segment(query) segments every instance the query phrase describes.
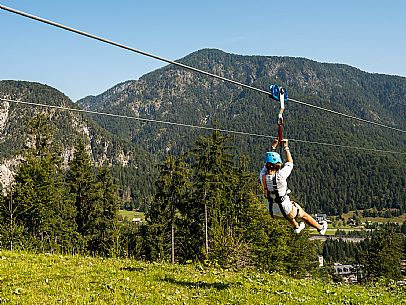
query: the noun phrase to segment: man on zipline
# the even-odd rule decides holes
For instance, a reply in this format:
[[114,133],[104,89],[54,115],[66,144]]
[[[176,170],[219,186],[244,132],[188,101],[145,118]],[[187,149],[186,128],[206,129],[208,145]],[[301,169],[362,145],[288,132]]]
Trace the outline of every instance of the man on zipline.
[[296,219],[301,218],[309,225],[317,229],[321,235],[324,235],[327,229],[327,222],[323,221],[321,224],[317,223],[315,219],[308,214],[295,202],[291,201],[289,195],[290,191],[287,186],[287,180],[293,168],[293,159],[288,146],[288,140],[284,139],[282,141],[287,161],[282,167],[282,160],[280,155],[275,151],[279,142],[276,138],[273,142],[271,152],[266,152],[264,160],[265,164],[260,173],[260,180],[263,187],[265,197],[267,198],[268,204],[268,209],[272,217],[284,218],[289,221],[294,228],[294,233],[300,233],[304,228],[306,223],[302,222],[298,223]]

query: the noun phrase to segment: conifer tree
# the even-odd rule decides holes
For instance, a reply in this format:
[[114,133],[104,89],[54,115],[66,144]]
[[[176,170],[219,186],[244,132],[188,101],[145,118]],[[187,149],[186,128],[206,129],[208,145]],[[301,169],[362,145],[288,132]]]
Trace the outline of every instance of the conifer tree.
[[359,258],[360,263],[364,266],[365,276],[366,279],[372,281],[380,277],[396,280],[401,277],[401,262],[403,254],[404,236],[399,231],[399,229],[391,225],[386,225],[386,226],[375,231],[371,238],[367,243],[367,247],[365,251],[361,252]]
[[24,249],[25,244],[24,227],[20,224],[16,224],[16,214],[17,208],[14,203],[12,195],[12,192],[9,192],[7,196],[0,195],[0,247],[3,249],[13,250],[20,249]]
[[218,253],[223,253],[223,258],[228,251],[224,247],[229,243],[223,243],[230,235],[230,231],[232,220],[232,194],[232,175],[234,171],[232,156],[229,152],[231,148],[225,145],[226,139],[220,132],[214,131],[210,137],[202,137],[197,141],[193,150],[193,154],[195,159],[193,164],[194,174],[193,180],[194,186],[194,191],[193,198],[194,204],[198,209],[196,215],[201,224],[198,226],[204,228],[204,245],[206,257],[209,257],[209,248],[213,248]]
[[[113,247],[117,232],[117,217],[120,204],[120,199],[118,195],[118,190],[114,180],[108,168],[105,167],[100,169],[96,179],[101,189],[101,194],[100,203],[102,207],[100,215],[98,215],[98,222],[97,238],[99,246],[97,251],[106,255],[110,255],[114,254],[114,247]],[[116,254],[119,249],[115,249]]]
[[76,147],[73,159],[69,163],[69,168],[67,176],[67,180],[70,188],[70,192],[74,199],[77,213],[76,220],[78,231],[84,239],[86,243],[86,249],[94,254],[103,255],[112,255],[114,250],[114,243],[117,225],[117,215],[120,203],[119,200],[117,187],[112,177],[108,168],[101,168],[96,176],[96,169],[93,165],[89,155],[86,151],[83,141],[79,141]]
[[246,212],[250,209],[251,206],[257,204],[256,196],[257,182],[257,177],[248,171],[248,160],[246,156],[244,156],[238,159],[238,165],[235,171],[232,175],[233,181],[233,210],[231,214],[231,225],[232,231],[236,234],[242,234],[245,232],[246,226],[250,219]]
[[69,245],[72,241],[75,229],[74,221],[75,210],[65,189],[61,160],[59,157],[58,147],[52,142],[53,134],[55,129],[46,114],[40,114],[30,122],[29,137],[24,155],[24,159],[17,172],[15,178],[15,183],[12,190],[13,196],[12,198],[15,224],[24,227],[32,237],[42,240],[46,239],[50,245],[55,244],[62,244]]
[[87,250],[94,254],[105,254],[104,235],[102,230],[107,228],[98,226],[104,223],[103,216],[104,210],[102,198],[103,196],[103,187],[96,177],[95,170],[91,162],[90,158],[85,149],[84,143],[81,139],[76,147],[73,159],[69,163],[69,169],[67,173],[67,179],[70,193],[74,201],[76,209],[76,219],[77,231],[83,238]]
[[[156,231],[157,235],[156,244],[158,249],[159,256],[163,258],[168,256],[166,249],[171,248],[171,262],[175,263],[175,249],[180,243],[175,241],[175,236],[179,219],[183,218],[182,212],[185,212],[185,208],[188,200],[188,191],[190,187],[190,170],[184,160],[185,156],[183,154],[179,157],[175,157],[169,156],[165,159],[164,163],[160,165],[160,173],[156,185],[157,193],[156,191],[155,199],[148,212],[148,218],[151,224]],[[187,229],[182,232],[187,235]],[[183,255],[178,259],[184,259]],[[178,236],[178,240],[183,238]],[[170,239],[170,243],[165,242]],[[170,244],[170,247],[166,246]]]

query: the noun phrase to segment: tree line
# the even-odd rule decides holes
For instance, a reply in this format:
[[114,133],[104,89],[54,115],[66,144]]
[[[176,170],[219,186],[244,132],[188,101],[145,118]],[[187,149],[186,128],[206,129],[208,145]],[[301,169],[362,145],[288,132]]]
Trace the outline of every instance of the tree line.
[[[118,222],[118,211],[121,204],[117,185],[108,168],[94,166],[84,142],[79,140],[68,163],[65,167],[57,143],[53,142],[54,127],[46,115],[38,115],[31,123],[21,164],[15,176],[15,182],[5,195],[0,197],[0,249],[22,249],[36,251],[51,251],[59,253],[111,256],[179,263],[199,261],[224,267],[253,267],[269,272],[275,271],[301,277],[310,274],[319,272],[317,255],[324,251],[318,241],[310,241],[308,232],[295,235],[285,221],[272,219],[266,210],[258,181],[258,174],[250,172],[247,157],[234,154],[235,148],[229,145],[229,139],[216,130],[208,137],[200,137],[189,151],[184,151],[177,155],[168,154],[161,163],[157,165],[153,198],[147,205],[145,223]],[[378,235],[377,241],[363,250],[373,262],[385,258],[387,247],[377,256],[376,252],[379,242],[385,245],[385,235]],[[400,259],[403,249],[402,239],[397,235],[391,242],[391,247],[398,255],[390,255],[393,260],[388,267]],[[386,268],[380,274],[397,277],[397,272],[386,274]],[[324,250],[327,258],[332,257],[331,250]],[[374,270],[369,274],[377,275]]]

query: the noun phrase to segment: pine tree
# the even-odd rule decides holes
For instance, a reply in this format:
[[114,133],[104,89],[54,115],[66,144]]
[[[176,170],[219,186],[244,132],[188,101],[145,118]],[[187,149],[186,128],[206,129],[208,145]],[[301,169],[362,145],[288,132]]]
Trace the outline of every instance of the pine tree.
[[75,229],[74,221],[75,210],[65,189],[62,165],[57,146],[52,141],[54,128],[47,115],[41,114],[30,122],[29,138],[27,148],[24,154],[24,160],[20,166],[15,177],[15,183],[12,189],[12,197],[13,211],[15,224],[24,227],[32,237],[43,241],[46,240],[48,245],[56,245],[68,247],[72,243]]
[[[185,246],[180,242],[175,242],[175,235],[180,219],[186,217],[182,213],[186,212],[185,206],[187,206],[188,198],[188,192],[190,188],[190,170],[184,160],[185,156],[183,154],[177,158],[169,156],[165,159],[164,163],[160,165],[160,173],[157,180],[156,185],[157,190],[154,201],[148,213],[148,217],[151,225],[153,225],[158,232],[159,236],[157,242],[161,258],[168,256],[164,252],[167,247],[165,241],[170,234],[171,263],[175,263],[175,245],[180,247]],[[183,227],[183,238],[181,235],[176,239],[182,240],[193,237],[186,237],[188,228]],[[181,255],[178,259],[186,259],[180,250]]]
[[220,260],[226,260],[228,243],[223,242],[230,237],[231,231],[233,204],[233,193],[232,177],[234,170],[232,157],[229,152],[230,148],[225,145],[226,139],[220,132],[214,131],[210,137],[202,137],[197,141],[193,150],[193,154],[195,159],[192,166],[194,170],[194,191],[193,198],[194,204],[197,208],[196,215],[201,223],[199,226],[204,228],[204,245],[206,257],[209,257],[210,250],[214,250],[213,255],[217,259],[221,256]]
[[231,197],[232,201],[230,205],[230,243],[231,241],[230,247],[229,262],[238,266],[248,266],[254,264],[254,254],[252,250],[253,246],[251,243],[252,239],[251,228],[258,233],[258,228],[253,228],[252,223],[254,218],[260,216],[255,214],[258,212],[257,206],[259,205],[258,198],[256,192],[258,186],[257,179],[257,175],[248,172],[248,161],[247,157],[243,156],[238,159],[238,165],[232,174],[232,192]]
[[99,185],[101,189],[101,194],[100,203],[102,207],[101,212],[98,216],[98,220],[97,224],[98,228],[96,238],[99,244],[98,252],[108,256],[119,252],[114,247],[114,242],[117,237],[117,217],[120,204],[120,199],[118,195],[118,189],[110,172],[106,167],[99,170],[97,177],[97,185]]
[[69,163],[69,169],[67,173],[67,182],[69,186],[69,191],[74,201],[76,209],[76,219],[77,231],[83,238],[87,250],[94,254],[105,254],[104,237],[100,230],[99,225],[103,223],[103,216],[104,210],[102,198],[103,196],[103,186],[96,178],[95,169],[92,164],[89,156],[85,150],[84,142],[80,140],[76,147],[73,158]]
[[375,231],[371,238],[367,243],[366,251],[361,252],[358,258],[360,262],[364,267],[365,276],[366,280],[373,281],[380,277],[397,280],[401,277],[401,260],[403,255],[404,237],[399,231],[398,229],[391,225],[388,225]]
[[7,196],[0,196],[0,244],[2,249],[15,250],[20,250],[25,248],[26,234],[24,234],[25,231],[23,225],[16,223],[16,214],[17,208],[14,203],[11,191]]

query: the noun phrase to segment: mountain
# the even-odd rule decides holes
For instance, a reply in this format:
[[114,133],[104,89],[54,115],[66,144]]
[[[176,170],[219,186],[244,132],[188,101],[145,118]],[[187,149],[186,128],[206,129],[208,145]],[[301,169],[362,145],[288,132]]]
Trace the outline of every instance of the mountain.
[[[201,50],[180,60],[182,63],[266,90],[271,83],[279,83],[288,88],[290,96],[309,103],[402,129],[406,126],[406,113],[404,99],[406,95],[406,78],[366,73],[346,65],[323,64],[300,58],[249,56],[232,55],[216,50]],[[78,101],[79,105],[87,109],[189,124],[230,128],[237,128],[242,131],[274,133],[277,105],[266,96],[237,86],[191,72],[175,66],[170,65],[143,76],[140,80],[124,82],[97,96],[88,97]],[[319,119],[335,126],[341,126],[341,130],[330,127],[326,135],[333,143],[338,134],[346,133],[343,144],[350,144],[356,141],[371,147],[375,144],[363,141],[364,135],[377,136],[389,147],[403,146],[405,139],[392,138],[398,134],[389,132],[389,140],[387,130],[372,128],[370,125],[327,114],[298,104],[288,103],[285,115],[286,122],[285,127],[290,137],[316,140],[321,138],[318,130],[314,133],[313,126]],[[150,151],[161,151],[170,148],[179,150],[186,142],[181,140],[190,133],[188,128],[183,128],[180,135],[176,128],[160,125],[133,121],[119,122],[115,119],[98,117],[97,121],[114,133],[147,146]],[[151,142],[151,132],[158,138]]]
[[[311,212],[341,213],[351,209],[362,208],[395,209],[403,214],[406,210],[406,167],[404,154],[369,151],[314,144],[308,141],[402,152],[406,152],[406,136],[402,133],[357,121],[289,101],[285,110],[284,135],[289,138],[296,165],[290,184],[297,199]],[[287,88],[290,98],[400,129],[406,130],[406,78],[402,77],[367,73],[348,65],[320,63],[302,58],[235,55],[212,49],[205,49],[193,53],[180,60],[184,64],[256,87],[267,90],[270,84],[276,83]],[[276,119],[279,106],[266,95],[187,70],[172,64],[145,75],[138,80],[124,82],[97,96],[90,96],[78,101],[78,105],[89,110],[106,112],[156,120],[219,128],[263,135],[277,135]],[[93,119],[119,138],[140,145],[152,154],[159,158],[169,151],[176,154],[183,150],[189,150],[199,135],[206,135],[211,132],[199,129],[126,119],[98,116]],[[230,142],[235,148],[235,155],[246,154],[251,158],[251,170],[257,171],[261,168],[263,152],[270,147],[270,139],[258,136],[230,135]]]
[[[364,123],[288,101],[284,115],[284,136],[289,138],[295,162],[295,168],[290,184],[295,198],[310,212],[322,212],[337,214],[358,208],[390,209],[394,213],[406,213],[406,139],[403,133]],[[169,65],[145,75],[138,80],[121,83],[99,95],[87,97],[74,104],[62,93],[46,85],[19,81],[0,81],[0,97],[66,107],[113,113],[148,119],[232,130],[261,135],[276,135],[278,105],[266,95],[174,66]],[[95,163],[99,165],[111,165],[112,171],[119,183],[123,198],[133,207],[145,206],[147,199],[153,191],[153,182],[156,175],[156,162],[169,152],[174,154],[190,150],[199,136],[208,135],[210,131],[190,127],[104,116],[49,109],[1,101],[0,106],[0,182],[4,188],[11,182],[13,172],[20,161],[21,151],[27,140],[27,123],[38,112],[47,111],[57,128],[55,141],[60,143],[65,161],[69,159],[79,138],[84,139]],[[206,49],[192,53],[179,61],[185,64],[259,88],[267,90],[270,84],[276,83],[287,88],[290,98],[400,129],[406,130],[406,79],[402,77],[367,73],[346,65],[321,63],[301,58],[233,55],[218,50]],[[262,155],[270,146],[270,139],[259,136],[228,134],[236,156],[244,154],[250,158],[250,169],[257,173],[262,166]],[[367,151],[341,147],[317,145],[318,142],[375,149],[383,151]],[[397,151],[404,154],[388,153],[384,150]]]
[[[124,201],[136,206],[141,204],[150,191],[148,186],[152,184],[149,173],[153,172],[154,159],[149,153],[127,141],[120,139],[115,135],[100,126],[92,118],[85,114],[57,109],[34,106],[2,101],[0,108],[0,184],[5,189],[12,181],[12,175],[21,160],[21,153],[27,142],[28,123],[36,114],[46,112],[49,116],[51,122],[57,127],[53,142],[58,144],[61,148],[62,156],[66,164],[72,156],[75,146],[79,139],[83,139],[95,164],[99,166],[108,165],[117,179]],[[18,81],[0,81],[0,97],[11,100],[20,100],[26,102],[78,109],[78,106],[62,93],[51,87],[37,83]]]

